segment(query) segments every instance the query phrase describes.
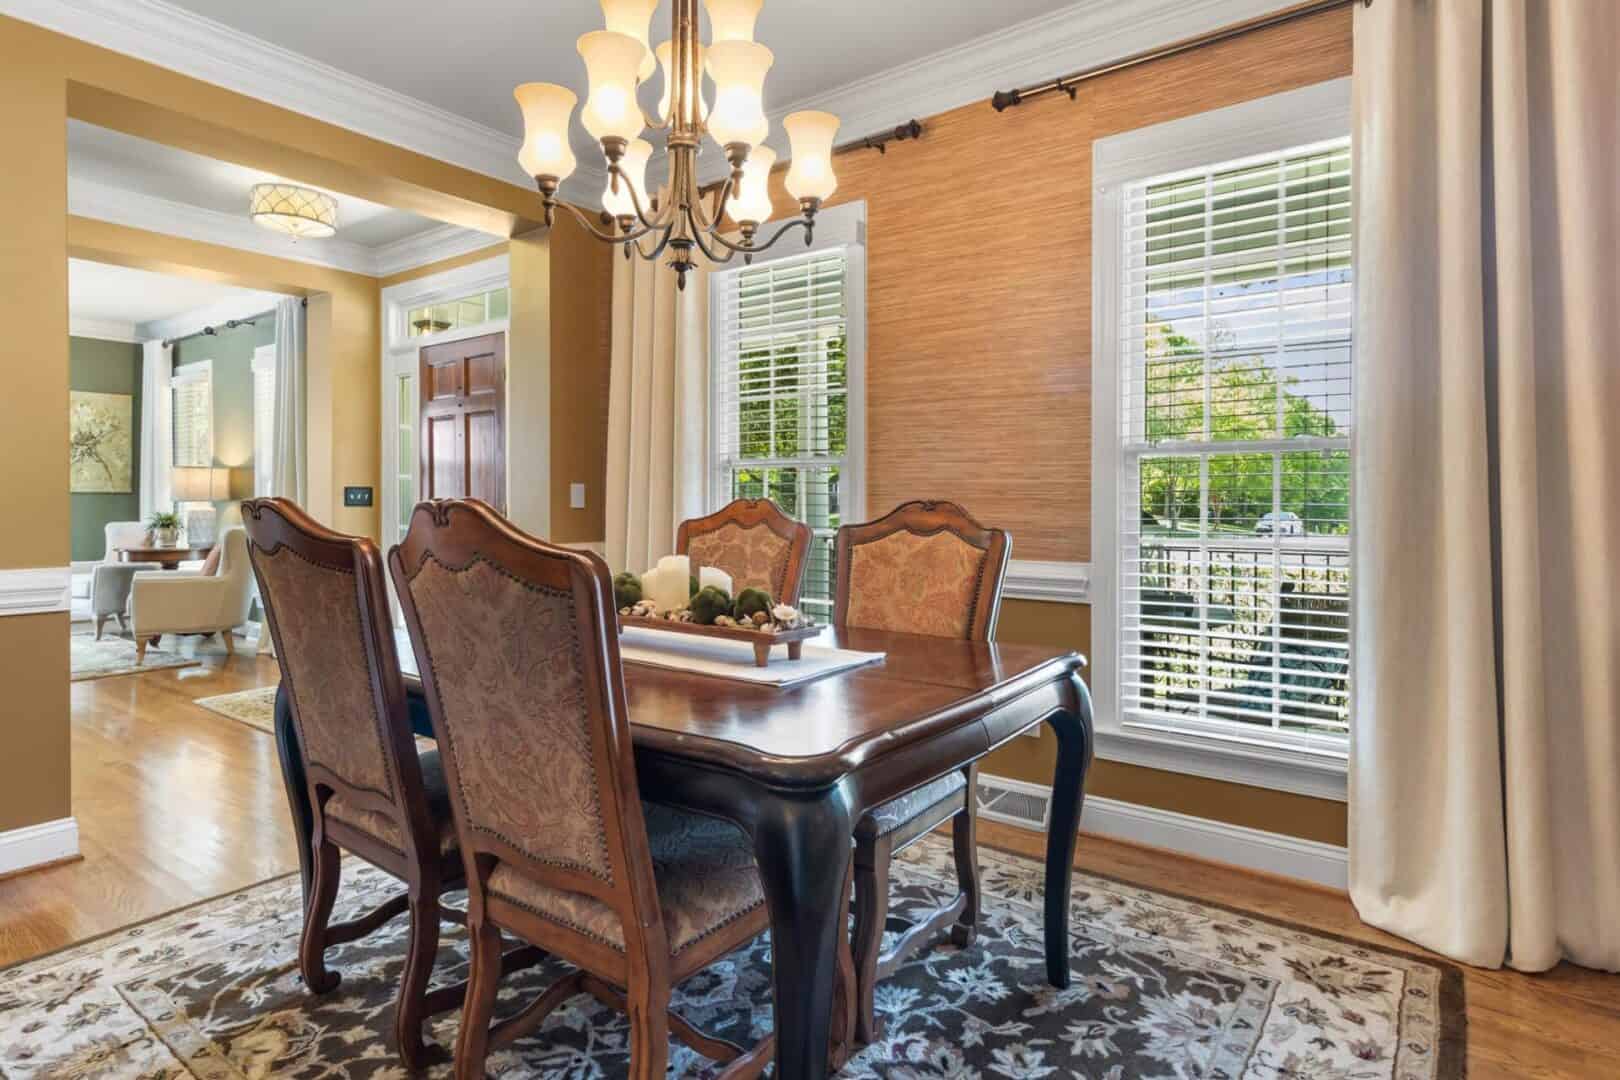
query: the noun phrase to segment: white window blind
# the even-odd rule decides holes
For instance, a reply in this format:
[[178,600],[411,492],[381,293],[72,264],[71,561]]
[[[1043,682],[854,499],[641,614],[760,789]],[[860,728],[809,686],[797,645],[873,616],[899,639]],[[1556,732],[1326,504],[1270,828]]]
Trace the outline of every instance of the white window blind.
[[254,492],[258,497],[271,495],[273,466],[276,383],[276,368],[272,347],[256,354],[252,365],[253,385],[254,435]]
[[1128,183],[1121,193],[1119,380],[1118,697],[1121,723],[1231,738],[1340,745],[1348,733],[1352,335],[1351,183],[1349,139],[1339,139]]
[[213,461],[211,362],[206,361],[177,367],[171,380],[173,433],[173,466],[211,466]]
[[772,498],[787,513],[812,526],[814,538],[801,604],[807,611],[825,617],[833,605],[832,544],[842,518],[841,494],[849,477],[848,258],[844,248],[833,248],[714,275],[712,327],[715,509],[736,498]]

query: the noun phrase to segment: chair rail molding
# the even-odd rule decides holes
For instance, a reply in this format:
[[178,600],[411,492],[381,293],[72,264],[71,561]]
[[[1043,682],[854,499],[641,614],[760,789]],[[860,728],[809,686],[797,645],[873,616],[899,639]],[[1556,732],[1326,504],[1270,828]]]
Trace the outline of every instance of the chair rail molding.
[[69,611],[70,606],[71,566],[0,570],[0,616],[30,615]]
[[76,857],[80,854],[79,829],[76,818],[67,817],[0,833],[0,877]]
[[1090,604],[1090,564],[1077,562],[1025,560],[1014,559],[1009,562],[1003,593],[1005,599],[1015,599],[1080,604]]

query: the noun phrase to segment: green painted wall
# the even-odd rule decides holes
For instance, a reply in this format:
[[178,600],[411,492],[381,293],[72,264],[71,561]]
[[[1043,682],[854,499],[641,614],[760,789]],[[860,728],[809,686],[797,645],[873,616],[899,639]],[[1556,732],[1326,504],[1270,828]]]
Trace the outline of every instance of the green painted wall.
[[[176,366],[208,360],[212,361],[213,425],[214,465],[232,468],[247,490],[251,488],[254,459],[254,429],[252,359],[257,347],[274,343],[274,317],[267,315],[256,320],[254,325],[219,331],[216,335],[190,338],[175,344],[173,360]],[[239,499],[215,502],[220,530],[240,522]]]
[[76,561],[100,560],[105,552],[105,525],[110,522],[138,520],[139,500],[142,348],[139,344],[69,337],[70,385],[71,390],[132,395],[133,446],[130,493],[75,493],[71,495],[71,558]]

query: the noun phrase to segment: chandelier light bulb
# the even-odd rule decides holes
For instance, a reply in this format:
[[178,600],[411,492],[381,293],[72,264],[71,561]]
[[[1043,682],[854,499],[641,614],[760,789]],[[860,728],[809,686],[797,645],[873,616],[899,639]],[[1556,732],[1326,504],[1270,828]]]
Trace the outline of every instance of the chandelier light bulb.
[[533,178],[550,177],[559,182],[571,175],[577,163],[570,146],[568,128],[577,97],[571,90],[558,85],[546,83],[525,83],[514,89],[514,96],[522,111],[525,137],[517,158],[525,172]]
[[704,0],[704,6],[709,16],[713,42],[734,41],[753,42],[756,22],[764,0]]
[[834,114],[817,111],[802,111],[788,115],[782,123],[790,138],[792,159],[784,184],[791,195],[798,200],[826,200],[836,191],[837,183],[831,161],[833,145],[840,121]]
[[634,218],[636,214],[635,204],[628,189],[632,185],[644,211],[648,210],[646,182],[646,169],[654,148],[645,139],[635,138],[629,142],[618,164],[624,175],[620,178],[617,193],[613,189],[613,177],[609,177],[603,196],[603,209],[616,218]]
[[656,69],[656,63],[649,42],[649,25],[659,0],[600,0],[606,30],[635,38],[646,52],[638,70],[638,81],[645,81],[652,76]]
[[[675,76],[673,72],[673,41],[664,41],[655,50],[658,63],[662,69],[663,91],[658,107],[659,120],[669,121],[672,104],[672,94],[675,83]],[[695,69],[699,74],[697,80],[698,85],[696,89],[699,108],[698,119],[705,119],[709,112],[709,106],[703,91],[701,73],[703,69],[703,60],[706,50],[700,45],[697,51],[698,61]],[[687,87],[687,99],[692,100],[693,88]]]
[[615,139],[629,140],[639,135],[645,125],[645,119],[635,95],[637,74],[647,50],[642,43],[629,35],[604,30],[587,33],[578,39],[577,48],[586,65],[589,85],[589,96],[581,114],[581,121],[586,130],[598,140]]
[[727,208],[727,213],[736,222],[757,225],[771,219],[773,209],[769,191],[769,178],[777,157],[776,152],[767,146],[755,146],[743,167],[743,177]]
[[716,98],[708,119],[708,131],[722,147],[735,144],[757,146],[763,142],[770,128],[763,109],[763,83],[774,59],[771,49],[756,43],[732,40],[719,42],[709,47],[706,68],[716,84]]

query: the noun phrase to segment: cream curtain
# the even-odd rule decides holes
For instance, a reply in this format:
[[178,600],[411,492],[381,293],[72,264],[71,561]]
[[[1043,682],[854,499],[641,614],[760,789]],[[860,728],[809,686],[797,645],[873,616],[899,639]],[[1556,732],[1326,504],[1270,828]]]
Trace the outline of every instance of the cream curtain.
[[704,512],[708,397],[707,367],[708,275],[702,271],[688,273],[685,290],[679,290],[666,261],[627,260],[615,254],[606,507],[606,558],[614,570],[639,573],[673,550],[677,523]]
[[1620,969],[1620,406],[1620,45],[1620,4],[1582,0],[1380,0],[1357,10],[1354,43],[1357,178],[1356,719],[1351,776],[1351,894],[1365,920],[1471,964],[1542,971],[1565,957],[1596,968]]
[[141,440],[139,501],[141,522],[146,523],[154,512],[174,510],[171,494],[172,451],[172,388],[173,348],[159,340],[143,341]]
[[271,471],[271,494],[290,499],[302,505],[306,496],[307,450],[305,391],[306,314],[301,298],[287,298],[278,302],[275,311],[275,376],[276,380]]

